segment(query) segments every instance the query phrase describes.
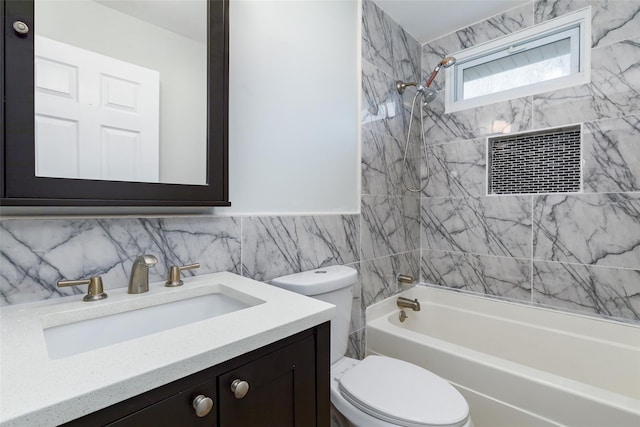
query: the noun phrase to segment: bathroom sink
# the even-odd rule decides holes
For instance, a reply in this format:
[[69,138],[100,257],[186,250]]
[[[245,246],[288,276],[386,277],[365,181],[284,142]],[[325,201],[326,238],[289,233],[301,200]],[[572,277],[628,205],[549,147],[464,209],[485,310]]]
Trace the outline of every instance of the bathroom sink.
[[237,311],[259,304],[261,300],[248,303],[219,292],[194,297],[150,306],[70,323],[43,328],[49,359],[58,359],[92,350],[174,328]]

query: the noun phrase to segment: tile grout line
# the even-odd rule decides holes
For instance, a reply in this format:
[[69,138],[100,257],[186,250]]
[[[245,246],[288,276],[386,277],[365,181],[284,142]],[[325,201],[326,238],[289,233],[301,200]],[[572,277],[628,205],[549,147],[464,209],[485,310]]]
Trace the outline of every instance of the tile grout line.
[[244,253],[243,235],[244,231],[243,228],[244,222],[244,218],[240,216],[240,265],[239,267],[241,276],[245,277],[243,257]]
[[535,195],[531,195],[531,252],[530,257],[531,255],[530,264],[530,300],[531,304],[534,304],[534,209]]

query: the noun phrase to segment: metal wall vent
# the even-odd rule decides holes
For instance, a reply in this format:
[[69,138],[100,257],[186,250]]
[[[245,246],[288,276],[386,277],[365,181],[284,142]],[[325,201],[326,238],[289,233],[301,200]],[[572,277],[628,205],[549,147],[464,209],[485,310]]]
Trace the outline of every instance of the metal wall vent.
[[496,137],[488,139],[489,166],[488,170],[489,194],[557,193],[574,192],[579,192],[581,188],[581,130],[580,125],[514,135]]

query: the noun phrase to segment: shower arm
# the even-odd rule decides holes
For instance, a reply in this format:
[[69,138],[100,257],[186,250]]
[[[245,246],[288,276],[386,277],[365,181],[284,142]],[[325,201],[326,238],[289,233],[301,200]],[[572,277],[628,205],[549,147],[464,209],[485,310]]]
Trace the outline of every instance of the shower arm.
[[396,88],[398,93],[402,95],[407,87],[412,86],[418,86],[418,82],[404,82],[400,80],[396,80]]

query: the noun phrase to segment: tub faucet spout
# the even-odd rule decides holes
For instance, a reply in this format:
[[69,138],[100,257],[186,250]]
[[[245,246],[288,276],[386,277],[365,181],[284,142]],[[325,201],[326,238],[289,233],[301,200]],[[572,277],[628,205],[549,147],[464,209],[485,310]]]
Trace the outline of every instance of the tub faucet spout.
[[147,292],[149,289],[149,267],[155,266],[158,261],[156,257],[152,255],[141,255],[136,258],[132,266],[129,282],[128,291],[129,294],[137,294]]
[[398,297],[397,302],[397,306],[401,308],[408,308],[414,311],[420,311],[421,309],[419,301],[416,299],[412,300],[404,297]]

